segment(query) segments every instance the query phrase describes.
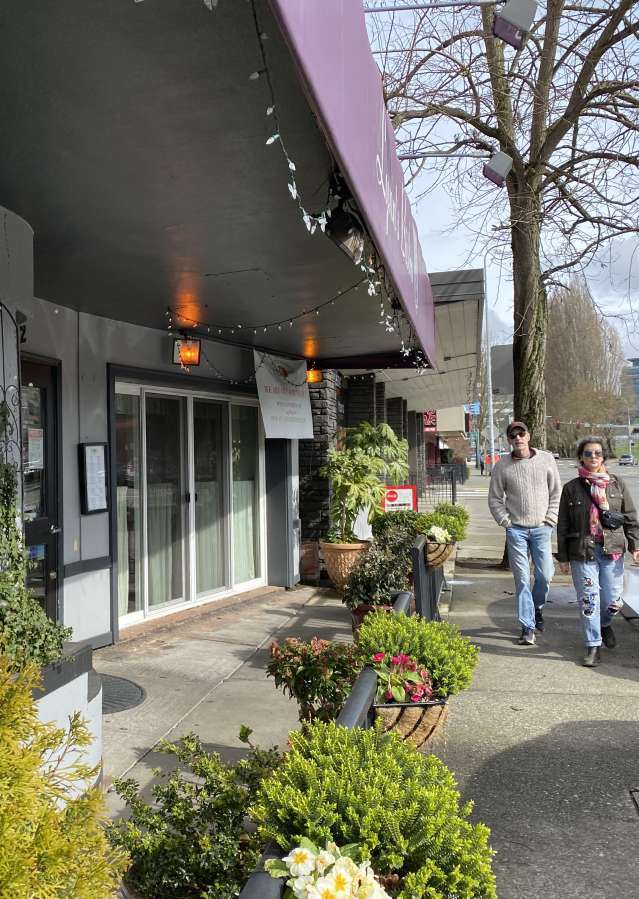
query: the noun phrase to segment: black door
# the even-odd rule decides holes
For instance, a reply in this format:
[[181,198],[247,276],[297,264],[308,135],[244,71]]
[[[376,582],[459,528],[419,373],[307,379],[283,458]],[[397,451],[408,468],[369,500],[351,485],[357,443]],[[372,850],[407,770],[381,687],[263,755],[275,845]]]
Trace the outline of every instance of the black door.
[[58,486],[58,369],[53,365],[23,361],[22,366],[23,504],[23,516],[26,546],[30,560],[27,582],[32,592],[52,619],[58,619],[58,594],[59,564],[61,557],[61,527]]

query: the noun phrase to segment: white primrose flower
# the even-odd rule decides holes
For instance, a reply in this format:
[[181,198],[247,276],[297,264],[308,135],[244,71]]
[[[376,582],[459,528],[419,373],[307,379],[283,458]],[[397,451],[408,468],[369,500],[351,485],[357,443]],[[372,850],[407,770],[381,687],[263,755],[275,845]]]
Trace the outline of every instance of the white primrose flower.
[[335,864],[336,859],[334,854],[327,850],[323,850],[315,857],[315,869],[319,874],[323,874],[331,865]]
[[452,537],[450,533],[443,528],[434,525],[429,528],[426,534],[426,536],[436,543],[448,543],[452,542]]
[[311,891],[314,887],[313,881],[309,875],[297,877],[295,880],[288,882],[293,891],[294,895],[297,899],[313,899]]
[[302,847],[297,847],[290,852],[289,855],[283,858],[283,862],[288,866],[291,874],[293,878],[308,875],[313,871],[315,864],[315,855],[307,849]]

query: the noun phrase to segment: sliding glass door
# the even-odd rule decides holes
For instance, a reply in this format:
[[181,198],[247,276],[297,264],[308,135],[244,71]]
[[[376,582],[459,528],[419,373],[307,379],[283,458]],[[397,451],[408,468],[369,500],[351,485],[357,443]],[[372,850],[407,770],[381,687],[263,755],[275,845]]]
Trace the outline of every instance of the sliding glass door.
[[184,443],[186,401],[184,397],[162,396],[146,394],[145,402],[146,539],[148,601],[149,609],[168,603],[182,601],[186,598],[185,581],[185,565],[186,505],[189,500],[185,472],[186,457]]
[[196,398],[193,403],[194,488],[195,492],[195,522],[196,594],[200,596],[222,588],[228,583],[227,548],[226,533],[228,516],[226,512],[227,501],[225,454],[227,428],[226,424],[227,410],[226,405]]
[[258,405],[233,403],[227,399],[121,383],[116,385],[114,438],[117,474],[115,488],[117,566],[115,570],[118,609],[121,624],[127,625],[165,607],[196,601],[259,581],[262,576],[262,450]]

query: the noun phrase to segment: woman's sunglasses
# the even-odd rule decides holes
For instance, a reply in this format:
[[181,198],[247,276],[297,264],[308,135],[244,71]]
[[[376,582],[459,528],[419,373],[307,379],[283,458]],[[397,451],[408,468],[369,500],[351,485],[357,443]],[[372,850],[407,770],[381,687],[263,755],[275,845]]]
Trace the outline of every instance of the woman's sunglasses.
[[588,458],[597,457],[603,457],[603,450],[583,450],[583,456]]

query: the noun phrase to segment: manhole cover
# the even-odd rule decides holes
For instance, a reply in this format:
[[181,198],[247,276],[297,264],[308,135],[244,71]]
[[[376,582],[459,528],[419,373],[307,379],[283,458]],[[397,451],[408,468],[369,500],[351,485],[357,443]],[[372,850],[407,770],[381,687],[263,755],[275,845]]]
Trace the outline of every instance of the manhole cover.
[[120,712],[134,707],[142,703],[146,696],[144,689],[135,683],[125,678],[101,674],[102,687],[103,714],[110,714]]

